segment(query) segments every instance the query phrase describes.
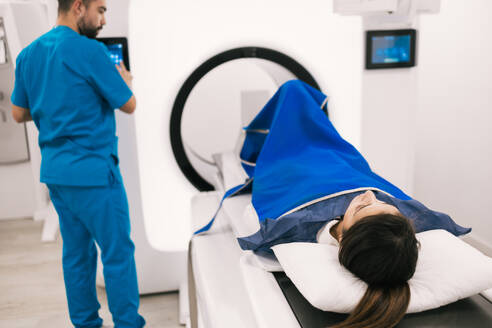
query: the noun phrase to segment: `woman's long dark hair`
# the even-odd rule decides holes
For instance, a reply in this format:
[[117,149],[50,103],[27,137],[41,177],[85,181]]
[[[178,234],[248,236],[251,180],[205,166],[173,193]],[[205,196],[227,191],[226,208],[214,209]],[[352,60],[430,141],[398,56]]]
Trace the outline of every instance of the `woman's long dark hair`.
[[410,290],[407,282],[414,274],[417,261],[419,244],[415,236],[415,232],[408,219],[402,216],[386,214],[365,217],[356,223],[342,235],[339,253],[339,260],[342,265],[355,275],[368,284],[368,288],[364,295],[347,319],[341,323],[331,328],[390,328],[395,326],[404,316],[410,301]]

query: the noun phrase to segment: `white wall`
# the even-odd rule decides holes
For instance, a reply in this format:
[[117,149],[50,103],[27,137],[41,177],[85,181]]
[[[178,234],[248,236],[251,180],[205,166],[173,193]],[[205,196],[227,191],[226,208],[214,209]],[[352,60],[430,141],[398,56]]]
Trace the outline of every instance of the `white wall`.
[[106,14],[106,20],[107,24],[100,33],[97,37],[115,37],[128,36],[128,22],[129,18],[128,15],[128,11],[130,0],[106,0],[108,10]]
[[415,131],[416,117],[415,109],[417,105],[418,68],[402,68],[387,70],[366,70],[363,75],[361,118],[361,152],[369,163],[373,171],[390,181],[412,197],[414,190],[415,139],[416,135]]
[[458,223],[474,228],[471,236],[492,249],[492,193],[490,189],[492,180],[492,0],[473,0],[461,1],[443,0],[440,15],[422,16],[420,33],[419,84],[419,96],[415,182],[415,197],[434,209],[449,213]]

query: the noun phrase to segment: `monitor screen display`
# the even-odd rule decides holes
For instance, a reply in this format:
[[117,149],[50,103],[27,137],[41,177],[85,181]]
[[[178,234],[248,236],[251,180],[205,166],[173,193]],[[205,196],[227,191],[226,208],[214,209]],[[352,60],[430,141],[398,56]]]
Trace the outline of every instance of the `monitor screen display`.
[[410,35],[401,36],[397,36],[393,35],[391,36],[376,36],[372,37],[372,42],[373,46],[372,53],[372,62],[381,64],[382,63],[393,63],[408,62],[410,59]]
[[384,31],[368,31],[366,40],[367,44],[366,49],[366,69],[409,67],[415,66],[415,41],[416,30],[386,30]]

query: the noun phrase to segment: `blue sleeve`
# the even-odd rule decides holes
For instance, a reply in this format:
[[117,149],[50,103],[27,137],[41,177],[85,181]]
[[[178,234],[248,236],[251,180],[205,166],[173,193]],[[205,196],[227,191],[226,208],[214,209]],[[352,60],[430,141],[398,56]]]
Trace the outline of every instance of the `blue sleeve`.
[[133,93],[127,85],[116,68],[114,63],[111,60],[107,51],[105,50],[104,45],[98,43],[96,47],[95,52],[91,57],[90,64],[89,81],[103,98],[110,104],[112,108],[121,108],[132,97]]
[[26,87],[22,72],[23,66],[23,52],[21,52],[17,58],[16,62],[15,79],[15,83],[13,92],[11,96],[11,100],[12,104],[16,105],[16,106],[28,109],[30,108],[29,105]]

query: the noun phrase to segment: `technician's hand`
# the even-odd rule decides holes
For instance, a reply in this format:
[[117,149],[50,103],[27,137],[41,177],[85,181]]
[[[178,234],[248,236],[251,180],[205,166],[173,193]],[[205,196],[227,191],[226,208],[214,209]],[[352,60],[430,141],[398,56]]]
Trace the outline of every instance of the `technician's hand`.
[[129,71],[127,69],[123,61],[121,61],[119,65],[116,65],[116,67],[121,76],[131,90],[132,87],[132,83],[133,77]]

